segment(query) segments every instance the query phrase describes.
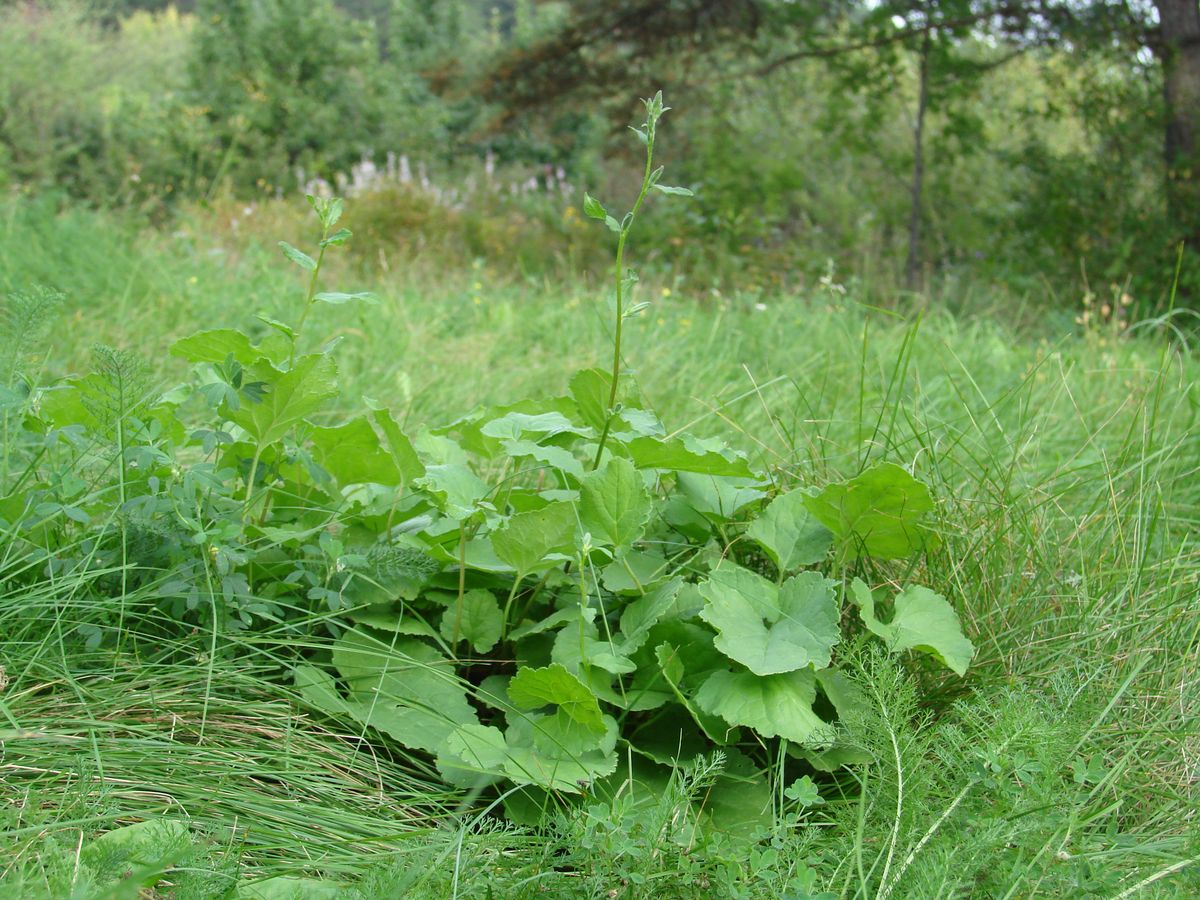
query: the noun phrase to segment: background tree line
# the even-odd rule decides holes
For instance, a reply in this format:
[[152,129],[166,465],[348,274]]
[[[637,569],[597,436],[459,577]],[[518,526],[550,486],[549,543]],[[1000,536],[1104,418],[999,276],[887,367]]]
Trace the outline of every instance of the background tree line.
[[1193,0],[891,0],[873,3],[824,0],[504,0],[199,0],[172,4],[128,0],[99,4],[17,2],[0,9],[0,47],[10,62],[0,74],[0,180],[14,190],[52,190],[161,217],[195,201],[298,194],[299,180],[348,172],[359,160],[404,155],[453,181],[476,176],[486,160],[527,178],[561,166],[571,183],[601,187],[629,164],[619,136],[638,96],[661,86],[677,109],[676,168],[699,193],[696,202],[662,219],[662,266],[721,257],[710,276],[718,281],[750,272],[749,283],[815,282],[832,270],[892,289],[928,290],[985,281],[1074,303],[1080,291],[1117,291],[1152,309],[1168,303],[1182,246],[1181,301],[1195,297],[1200,281],[1200,6]]

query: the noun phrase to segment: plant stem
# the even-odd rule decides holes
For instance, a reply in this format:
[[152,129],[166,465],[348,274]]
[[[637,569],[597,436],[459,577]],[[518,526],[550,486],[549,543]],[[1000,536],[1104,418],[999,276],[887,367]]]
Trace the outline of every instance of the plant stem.
[[623,305],[623,290],[624,252],[629,232],[650,188],[651,181],[654,135],[651,129],[647,142],[647,154],[642,185],[636,201],[620,233],[615,261],[616,319],[614,338],[614,355],[609,403],[610,411],[615,407],[618,395],[624,310]]
[[614,265],[615,289],[615,315],[614,346],[610,392],[608,404],[610,417],[602,434],[592,466],[593,471],[598,467],[608,435],[611,418],[615,411],[619,390],[624,312],[624,254],[628,236],[637,215],[651,186],[654,139],[654,123],[652,119],[647,125],[646,160],[641,188],[633,207],[623,222],[619,236]]
[[289,361],[289,368],[294,364],[296,345],[300,338],[303,328],[312,306],[326,249],[324,241],[328,236],[328,226],[323,226],[321,239],[315,267],[312,271],[301,315],[296,326]]

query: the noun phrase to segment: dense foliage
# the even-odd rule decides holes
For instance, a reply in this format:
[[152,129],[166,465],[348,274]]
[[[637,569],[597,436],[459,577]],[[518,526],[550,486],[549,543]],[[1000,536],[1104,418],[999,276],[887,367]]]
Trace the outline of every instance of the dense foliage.
[[[766,784],[750,774],[771,762],[758,751],[774,738],[817,769],[833,769],[859,756],[839,744],[836,723],[864,703],[836,664],[845,606],[894,653],[920,650],[962,675],[974,654],[947,599],[914,583],[874,591],[857,577],[863,560],[906,559],[936,540],[929,490],[902,467],[882,462],[816,491],[790,488],[719,441],[673,432],[622,383],[621,324],[647,306],[628,302],[637,275],[623,265],[626,243],[647,194],[686,195],[651,168],[662,99],[657,95],[637,133],[646,150],[646,171],[636,204],[620,221],[589,196],[584,210],[617,234],[614,368],[575,372],[567,395],[480,410],[410,439],[384,407],[333,425],[312,420],[338,394],[334,349],[305,352],[304,325],[314,304],[370,303],[372,296],[317,290],[326,252],[348,241],[340,200],[309,198],[321,224],[315,256],[282,242],[284,255],[308,274],[309,287],[294,325],[267,318],[261,339],[231,328],[199,332],[176,342],[170,352],[194,365],[194,380],[161,396],[148,392],[133,356],[98,348],[96,371],[47,391],[21,377],[19,345],[8,362],[3,515],[12,588],[57,576],[104,570],[115,597],[152,583],[164,621],[211,631],[215,655],[230,632],[324,623],[290,673],[305,700],[329,714],[353,718],[412,750],[432,754],[445,781],[468,788],[502,780],[548,792],[586,793],[617,771],[618,745],[639,754],[639,778],[652,788],[715,747],[724,748],[731,797],[710,809],[721,829],[752,826],[771,806]],[[10,332],[34,340],[56,298],[39,292],[14,297]],[[122,615],[80,630],[92,644],[121,647],[127,626]]]

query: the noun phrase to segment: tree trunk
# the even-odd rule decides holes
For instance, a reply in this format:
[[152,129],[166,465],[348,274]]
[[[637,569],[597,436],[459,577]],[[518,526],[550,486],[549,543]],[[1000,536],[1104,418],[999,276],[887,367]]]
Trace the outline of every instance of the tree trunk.
[[929,60],[931,45],[930,33],[926,31],[920,50],[918,81],[918,100],[913,134],[914,150],[910,197],[910,211],[908,231],[908,251],[906,265],[906,286],[911,292],[921,289],[922,250],[921,229],[923,185],[924,175],[924,125],[928,105],[929,71]]
[[1160,33],[1156,50],[1162,64],[1166,121],[1164,145],[1169,209],[1180,238],[1193,250],[1200,252],[1200,4],[1195,0],[1155,0],[1160,22]]

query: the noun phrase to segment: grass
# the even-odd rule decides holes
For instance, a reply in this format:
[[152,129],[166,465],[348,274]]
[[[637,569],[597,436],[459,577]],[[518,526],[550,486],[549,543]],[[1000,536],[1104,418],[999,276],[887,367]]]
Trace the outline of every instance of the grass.
[[[718,296],[684,300],[648,287],[654,306],[627,331],[624,355],[667,425],[722,436],[750,451],[783,479],[818,483],[881,458],[913,465],[938,496],[941,545],[916,563],[913,577],[952,598],[980,652],[966,682],[917,669],[919,687],[867,653],[857,663],[877,702],[854,734],[878,762],[820,781],[823,799],[797,826],[784,820],[755,850],[718,844],[689,848],[675,826],[682,798],[704,786],[681,784],[663,807],[607,804],[549,814],[539,830],[498,824],[476,800],[445,789],[426,764],[383,755],[357,732],[308,717],[271,679],[289,635],[229,637],[241,646],[209,646],[209,635],[156,648],[151,589],[125,597],[123,614],[141,630],[135,653],[67,655],[59,638],[66,626],[114,616],[88,599],[87,580],[106,573],[66,575],[0,601],[1,881],[6,897],[102,896],[114,860],[88,850],[100,833],[154,815],[187,822],[191,844],[156,890],[167,896],[226,896],[268,876],[312,876],[343,884],[341,896],[524,896],[780,896],[829,891],[840,896],[1188,896],[1200,892],[1200,712],[1198,595],[1200,591],[1200,362],[1151,328],[1135,339],[1049,317],[1037,331],[933,309],[898,312],[869,307],[833,289],[811,297]],[[377,290],[384,302],[366,315],[315,312],[311,335],[345,341],[338,356],[348,396],[377,396],[406,410],[409,424],[442,423],[476,405],[564,390],[564,372],[601,364],[609,311],[588,283],[495,282],[486,270],[428,260],[405,274],[339,270],[332,284]],[[199,326],[249,323],[253,312],[294,311],[304,295],[269,243],[136,233],[95,214],[15,202],[0,210],[0,291],[41,281],[67,291],[64,325],[43,365],[45,379],[85,368],[95,341],[138,351],[165,387],[183,371],[163,352],[169,341]]]

